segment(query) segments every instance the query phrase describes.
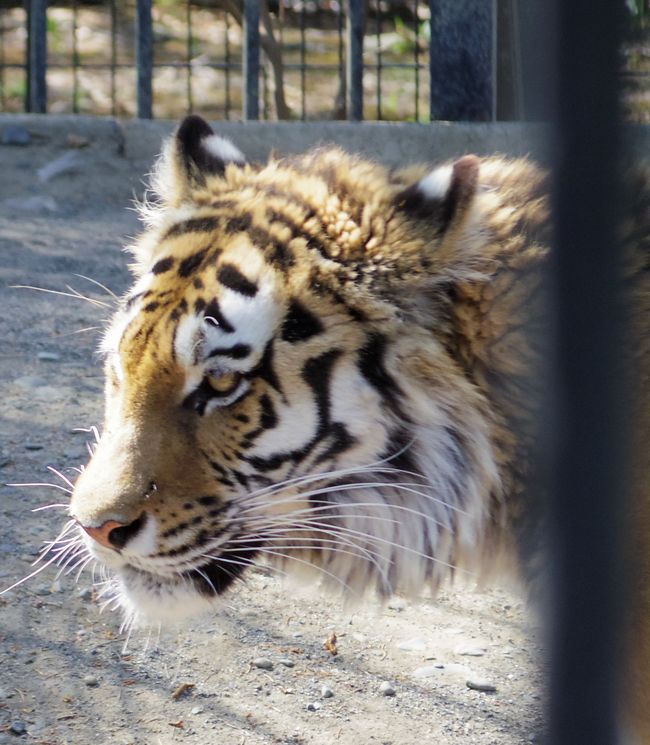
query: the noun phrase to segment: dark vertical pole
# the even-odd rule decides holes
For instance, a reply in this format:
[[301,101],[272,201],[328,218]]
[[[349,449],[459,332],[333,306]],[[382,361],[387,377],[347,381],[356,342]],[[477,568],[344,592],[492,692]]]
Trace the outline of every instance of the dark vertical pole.
[[187,0],[186,5],[186,42],[187,50],[186,54],[187,74],[187,113],[193,113],[192,69],[193,49],[192,12],[191,11],[191,0]]
[[33,113],[45,113],[47,109],[47,87],[46,78],[47,56],[47,0],[31,0],[27,3],[28,11],[28,48],[29,52],[28,59],[28,83],[29,89],[28,110]]
[[431,22],[430,43],[430,119],[460,121],[488,121],[494,118],[495,19],[496,7],[494,0],[429,0]]
[[553,441],[556,453],[550,500],[555,578],[551,692],[549,741],[555,745],[611,745],[616,742],[617,635],[620,619],[620,536],[617,530],[624,506],[621,484],[621,416],[617,392],[620,388],[617,278],[620,273],[617,239],[619,190],[617,168],[619,141],[617,83],[622,3],[605,0],[555,0],[558,35],[557,53],[555,138],[556,152],[554,200],[555,229],[554,278],[556,309],[555,345],[557,404]]
[[259,120],[260,35],[259,30],[260,11],[259,6],[259,0],[244,0],[244,76],[245,88],[243,116],[245,120]]
[[111,31],[111,52],[110,75],[111,107],[111,115],[115,116],[117,112],[116,87],[117,53],[117,15],[116,0],[111,0],[110,5]]
[[346,71],[347,81],[347,114],[349,120],[358,121],[363,120],[363,50],[365,11],[364,0],[349,0],[349,9],[347,23],[347,67]]
[[225,62],[225,116],[226,120],[230,120],[231,98],[230,84],[231,64],[231,59],[229,35],[230,29],[230,21],[228,12],[224,12],[225,30],[224,60]]
[[152,119],[152,85],[153,63],[153,39],[152,16],[152,0],[138,0],[137,5],[136,33],[137,41],[137,81],[138,117],[144,119]]
[[79,113],[79,56],[77,39],[78,25],[78,4],[77,0],[72,0],[72,16],[73,20],[72,31],[72,65],[73,79],[72,106],[74,115]]

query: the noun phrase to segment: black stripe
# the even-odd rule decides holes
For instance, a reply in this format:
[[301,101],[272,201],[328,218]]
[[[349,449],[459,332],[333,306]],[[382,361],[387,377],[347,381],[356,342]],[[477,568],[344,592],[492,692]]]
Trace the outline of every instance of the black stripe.
[[397,398],[401,393],[399,386],[391,375],[386,370],[384,364],[386,351],[388,344],[386,337],[379,333],[373,333],[368,336],[366,344],[360,349],[358,365],[360,372],[366,379],[381,395],[383,399],[393,407],[397,407]]
[[282,339],[288,342],[293,343],[306,340],[322,332],[323,328],[322,324],[319,319],[299,302],[292,299],[284,321],[282,331]]
[[244,215],[228,218],[226,225],[226,232],[230,234],[241,232],[243,232],[249,229],[251,225],[251,219],[250,215],[246,214]]
[[312,390],[317,408],[317,417],[318,423],[316,432],[313,438],[301,448],[287,452],[281,452],[268,457],[253,456],[247,460],[253,467],[262,472],[275,470],[287,462],[298,463],[304,460],[323,439],[334,429],[333,435],[338,438],[342,437],[343,425],[336,424],[332,425],[330,419],[330,412],[331,408],[329,384],[335,363],[342,353],[340,349],[331,349],[319,356],[308,359],[305,363],[302,370],[302,377]]
[[174,260],[172,257],[168,257],[162,259],[155,263],[151,270],[154,275],[157,275],[165,272],[171,269],[174,264]]
[[295,260],[292,251],[285,245],[276,239],[267,231],[259,227],[252,227],[248,230],[248,234],[252,241],[265,255],[265,257],[270,264],[285,272],[295,264]]
[[185,234],[211,232],[219,228],[221,224],[221,218],[217,216],[206,216],[202,217],[192,218],[182,222],[178,223],[170,228],[165,235],[163,240],[177,237]]
[[245,375],[250,378],[255,377],[259,378],[267,382],[280,393],[282,393],[282,389],[273,366],[273,359],[274,353],[273,340],[270,340],[267,344],[263,355],[259,363],[255,368]]
[[206,256],[208,249],[204,248],[188,257],[181,262],[178,269],[178,276],[185,278],[188,277],[198,269]]
[[258,290],[257,284],[251,281],[246,277],[233,265],[229,263],[224,263],[219,268],[217,274],[218,280],[225,286],[238,293],[248,297],[253,297],[257,294]]
[[160,305],[157,301],[152,301],[142,308],[143,313],[144,312],[151,312],[157,309]]
[[204,317],[210,317],[215,319],[220,329],[227,333],[232,333],[236,330],[225,317],[222,313],[217,299],[214,299],[205,306]]
[[212,349],[206,358],[210,358],[216,356],[222,356],[234,359],[242,359],[248,356],[251,352],[251,346],[242,343],[238,343],[231,347],[220,347]]

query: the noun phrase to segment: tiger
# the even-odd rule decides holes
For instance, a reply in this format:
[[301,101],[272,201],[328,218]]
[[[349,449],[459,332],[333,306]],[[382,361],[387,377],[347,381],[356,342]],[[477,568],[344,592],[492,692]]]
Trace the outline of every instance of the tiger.
[[[208,610],[246,573],[265,561],[280,571],[316,572],[322,582],[361,596],[371,588],[381,596],[435,589],[455,575],[482,578],[519,566],[534,574],[541,539],[535,498],[528,486],[536,477],[539,401],[545,378],[544,357],[546,285],[542,278],[551,242],[548,173],[528,159],[466,155],[448,163],[390,168],[330,145],[256,165],[199,116],[190,115],[166,143],[151,178],[150,195],[141,205],[143,231],[131,247],[134,284],[120,302],[100,345],[105,359],[105,418],[91,458],[75,482],[69,510],[92,556],[112,573],[115,597],[128,618],[141,622],[180,621]],[[641,622],[637,667],[630,677],[650,671],[650,632]],[[650,743],[650,722],[639,700],[640,741]],[[646,313],[650,308],[648,280],[640,280],[636,291]],[[650,188],[640,206],[647,222]],[[639,619],[650,611],[649,599],[641,601]],[[648,254],[650,239],[636,227]]]

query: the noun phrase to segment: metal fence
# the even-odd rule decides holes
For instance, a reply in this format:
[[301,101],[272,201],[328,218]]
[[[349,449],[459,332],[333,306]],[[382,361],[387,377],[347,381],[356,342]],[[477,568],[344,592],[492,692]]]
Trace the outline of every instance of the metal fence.
[[490,120],[496,117],[496,57],[493,52],[497,23],[508,23],[507,4],[489,0],[278,0],[24,0],[0,0],[0,106],[2,110],[176,118],[192,110],[214,119],[347,119],[406,120],[451,119]]

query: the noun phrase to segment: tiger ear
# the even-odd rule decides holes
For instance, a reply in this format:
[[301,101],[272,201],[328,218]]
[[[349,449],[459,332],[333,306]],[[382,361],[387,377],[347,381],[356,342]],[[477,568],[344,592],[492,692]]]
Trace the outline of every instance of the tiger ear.
[[438,235],[443,235],[461,221],[472,201],[477,189],[479,170],[479,159],[473,155],[466,155],[453,163],[438,167],[422,178],[399,192],[396,198],[397,207],[413,217],[429,222]]
[[163,151],[154,176],[154,189],[167,205],[176,206],[188,198],[193,189],[205,185],[208,176],[224,176],[227,164],[245,165],[246,159],[239,149],[228,140],[217,135],[204,119],[196,115],[190,115],[183,120]]

